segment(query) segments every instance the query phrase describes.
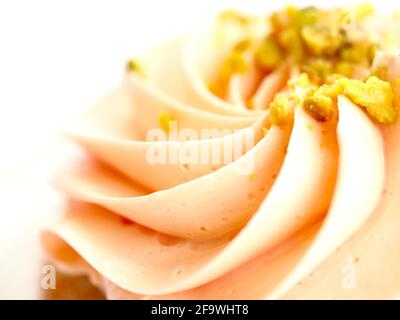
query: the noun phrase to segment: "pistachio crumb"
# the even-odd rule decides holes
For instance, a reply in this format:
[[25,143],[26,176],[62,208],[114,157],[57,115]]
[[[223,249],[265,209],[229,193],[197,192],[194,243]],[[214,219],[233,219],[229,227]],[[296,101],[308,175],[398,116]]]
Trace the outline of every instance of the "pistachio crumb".
[[270,112],[269,115],[270,124],[280,126],[285,125],[289,123],[292,117],[292,111],[291,104],[290,100],[288,96],[284,94],[277,94],[274,99],[271,103],[269,109]]
[[[300,71],[300,76],[289,81],[284,93],[277,94],[269,107],[269,125],[284,125],[293,119],[293,105],[299,105],[318,121],[329,121],[336,112],[338,95],[344,95],[361,107],[372,117],[381,123],[393,123],[397,116],[397,110],[394,105],[393,89],[388,81],[388,67],[377,68],[366,81],[359,80],[367,77],[377,51],[383,46],[384,39],[376,39],[367,33],[361,22],[374,13],[374,7],[368,3],[362,3],[349,10],[339,8],[329,9],[318,9],[314,7],[300,8],[289,6],[282,10],[274,13],[269,17],[270,33],[262,40],[258,42],[247,34],[233,46],[231,52],[221,64],[216,79],[211,83],[210,90],[221,97],[225,97],[230,78],[233,74],[249,72],[248,62],[254,59],[256,71],[265,76],[284,63]],[[243,30],[247,30],[247,24],[254,22],[252,18],[231,10],[224,12],[220,17],[245,26]],[[245,101],[248,109],[254,109],[254,103],[251,97]],[[393,87],[400,85],[400,77],[392,82]],[[351,28],[347,28],[345,19],[351,19]]]
[[309,77],[307,73],[303,72],[297,77],[291,80],[289,80],[289,86],[291,89],[295,89],[297,87],[304,89],[308,88],[312,85],[311,84]]
[[334,55],[342,45],[344,40],[342,35],[338,31],[331,28],[313,25],[309,25],[302,28],[301,35],[309,51],[318,56],[324,55],[329,56]]
[[129,59],[126,64],[126,70],[129,72],[134,72],[142,76],[144,75],[144,73],[143,69],[141,65],[137,60],[132,58],[133,59]]
[[354,64],[345,61],[341,61],[337,63],[335,67],[335,73],[341,75],[348,77],[351,77],[354,72]]
[[345,79],[338,80],[342,83],[344,89],[343,93],[359,106],[366,108],[367,112],[381,123],[389,124],[394,122],[397,117],[397,111],[394,105],[393,92],[390,83],[379,79],[375,76],[370,76],[364,84],[361,80]]
[[230,78],[235,74],[245,73],[248,71],[249,67],[243,55],[243,51],[234,48],[223,61],[219,69],[217,78],[212,80],[208,85],[209,91],[215,95],[220,97],[224,97],[227,89]]
[[252,43],[251,39],[247,38],[245,38],[236,43],[236,44],[233,49],[233,50],[239,52],[243,52],[247,50],[251,47]]
[[304,110],[310,114],[318,121],[328,121],[332,118],[335,105],[333,99],[328,96],[321,94],[315,94],[305,98],[303,102],[303,106]]
[[222,65],[221,72],[221,77],[224,79],[229,79],[233,74],[240,73],[244,73],[248,71],[248,65],[243,56],[240,52],[234,50],[229,54],[227,58]]
[[311,91],[308,96],[304,99],[303,104],[303,109],[313,116],[316,120],[321,121],[328,121],[332,118],[336,104],[336,99],[338,95],[342,92],[342,88],[340,83],[336,81],[332,85],[325,84],[318,88]]
[[275,68],[279,65],[283,58],[282,52],[278,46],[275,42],[271,37],[268,37],[262,41],[257,49],[255,53],[255,59],[258,64],[263,68],[267,70],[271,70]]
[[307,73],[312,81],[312,82],[317,83],[324,83],[328,77],[332,74],[333,70],[333,63],[330,61],[326,59],[322,58],[318,58],[316,59],[312,59],[306,63],[301,66],[302,70]]
[[281,47],[293,57],[294,61],[299,62],[303,61],[305,54],[302,41],[301,36],[297,28],[291,27],[281,31],[278,36],[278,41]]

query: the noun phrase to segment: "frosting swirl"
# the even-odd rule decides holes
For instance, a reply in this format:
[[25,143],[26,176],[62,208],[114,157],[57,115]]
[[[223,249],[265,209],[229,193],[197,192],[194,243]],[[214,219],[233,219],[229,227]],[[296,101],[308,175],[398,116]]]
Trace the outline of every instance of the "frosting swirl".
[[[172,39],[148,51],[139,59],[128,63],[128,72],[124,83],[86,113],[67,135],[87,151],[87,156],[56,177],[56,185],[72,200],[61,221],[42,233],[43,246],[48,254],[57,264],[75,272],[91,274],[93,282],[104,288],[108,298],[247,299],[317,296],[333,286],[333,279],[296,287],[299,282],[317,270],[333,270],[340,259],[347,259],[350,250],[366,264],[357,290],[352,297],[365,297],[368,280],[377,279],[372,255],[377,245],[372,235],[392,237],[394,246],[399,249],[400,239],[394,232],[393,226],[400,218],[396,212],[399,192],[398,161],[400,154],[396,137],[400,128],[398,121],[380,121],[383,108],[390,107],[387,98],[380,109],[368,99],[355,99],[362,93],[352,94],[349,83],[370,93],[369,82],[362,80],[366,70],[390,70],[383,79],[377,78],[371,94],[377,98],[382,82],[388,83],[393,93],[393,110],[397,110],[399,97],[400,57],[388,51],[380,51],[374,55],[373,65],[357,65],[348,80],[338,80],[342,87],[334,96],[324,95],[332,105],[329,117],[320,117],[322,108],[318,96],[330,80],[319,78],[315,80],[304,62],[298,63],[291,54],[282,51],[272,60],[275,43],[265,42],[275,31],[265,18],[249,18],[231,13],[224,15],[211,29],[193,37]],[[314,43],[317,38],[307,24],[307,38],[313,45],[313,54],[331,55],[333,50]],[[348,297],[347,290],[334,288],[330,291],[333,298]],[[395,287],[386,283],[386,289],[376,294],[394,296]],[[255,54],[242,49],[261,42],[264,52],[256,45]],[[312,110],[303,102],[313,98]],[[395,248],[387,248],[386,255],[392,253]],[[307,78],[306,85],[301,84],[305,74]]]

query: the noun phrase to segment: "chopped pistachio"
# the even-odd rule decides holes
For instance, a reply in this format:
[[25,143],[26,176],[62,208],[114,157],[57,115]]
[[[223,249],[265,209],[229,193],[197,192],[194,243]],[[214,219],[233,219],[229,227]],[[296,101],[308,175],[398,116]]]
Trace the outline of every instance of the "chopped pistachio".
[[332,74],[333,70],[333,66],[332,62],[326,59],[320,58],[319,59],[315,59],[311,60],[306,64],[302,65],[302,70],[309,74],[310,77],[313,82],[317,83],[321,83],[325,82],[328,77]]
[[332,118],[334,109],[335,108],[335,104],[332,98],[328,96],[321,94],[314,94],[310,96],[305,98],[303,102],[303,106],[304,110],[313,116],[316,120],[321,121],[328,121]]
[[358,47],[351,47],[343,48],[340,53],[340,55],[341,59],[350,62],[356,62],[362,60],[365,55],[364,54],[362,51],[360,46]]
[[127,62],[126,66],[126,70],[129,72],[134,72],[138,74],[143,76],[144,74],[143,68],[142,67],[139,62],[135,59],[129,59]]
[[323,85],[316,90],[314,91],[314,95],[323,95],[331,98],[335,98],[344,91],[343,90],[342,83],[339,81],[337,81],[329,85],[327,84],[325,84]]
[[169,113],[165,112],[161,112],[159,115],[159,122],[161,127],[165,132],[169,132],[169,126],[171,121],[173,121],[171,115]]
[[335,82],[343,77],[343,75],[342,74],[336,73],[332,73],[332,74],[328,76],[326,80],[326,84],[332,84],[337,83]]
[[321,10],[315,7],[311,6],[301,9],[298,16],[298,24],[301,26],[314,24],[317,22],[321,15]]
[[291,55],[296,62],[299,62],[303,60],[305,55],[303,46],[301,36],[297,28],[292,27],[284,30],[279,34],[278,39],[279,44]]
[[[255,49],[253,40],[245,38],[237,43],[228,57],[221,65],[217,79],[213,84],[212,89],[219,92],[219,96],[224,97],[229,83],[229,79],[233,74],[247,72],[249,67],[243,53],[252,54],[257,66],[264,71],[271,72],[283,63],[290,62],[294,68],[302,73],[298,78],[290,80],[287,88],[288,92],[283,95],[277,95],[270,105],[270,118],[272,124],[283,124],[288,118],[292,111],[291,105],[296,104],[303,105],[304,109],[321,121],[329,120],[333,116],[336,106],[337,96],[344,93],[347,86],[346,78],[365,79],[368,75],[376,51],[378,47],[364,30],[359,22],[373,13],[373,7],[368,4],[362,4],[349,11],[338,9],[323,10],[312,7],[301,9],[294,6],[289,6],[282,10],[274,13],[269,18],[271,25],[271,33]],[[375,98],[364,92],[368,98],[368,105],[363,105],[371,115],[384,122],[393,119],[393,108],[388,111],[379,107],[377,103],[371,103]],[[249,22],[249,18],[232,11],[227,11],[221,16],[237,21],[242,24]],[[378,70],[373,74],[386,81],[387,70]],[[342,20],[347,17],[352,18],[352,28],[346,28]],[[253,104],[250,96],[247,106],[250,110]],[[371,83],[361,83],[368,88],[373,87]],[[384,91],[380,85],[376,87]]]
[[301,37],[301,31],[302,27],[316,24],[319,19],[320,19],[322,11],[314,7],[308,7],[303,9],[299,9],[293,6],[288,6],[283,10],[274,14],[270,18],[274,37],[278,42],[279,46],[297,62],[299,62],[303,60],[305,56],[303,44]]
[[313,24],[317,21],[320,16],[321,11],[315,7],[310,6],[302,9],[299,9],[293,5],[289,5],[284,10],[275,13],[271,15],[271,23],[274,29],[277,30],[282,29],[290,25],[299,27],[304,25]]
[[310,52],[318,56],[333,56],[338,50],[342,45],[344,40],[342,35],[336,30],[325,27],[310,25],[302,28],[301,33],[302,38]]
[[234,74],[247,72],[249,68],[248,63],[246,62],[242,51],[234,48],[225,59],[220,67],[217,79],[215,79],[208,84],[208,89],[214,94],[219,97],[223,97],[226,91],[228,84],[229,80]]
[[292,116],[292,112],[291,103],[288,96],[284,94],[277,94],[274,99],[271,103],[269,107],[269,118],[271,125],[275,125],[280,126],[288,124],[291,120]]
[[276,43],[271,37],[268,37],[262,41],[257,49],[255,53],[255,59],[258,64],[264,69],[271,70],[277,67],[283,58],[282,52]]
[[311,83],[308,74],[303,72],[297,77],[295,79],[289,80],[289,87],[292,89],[296,89],[294,88],[299,87],[303,89],[309,88],[311,85]]
[[239,52],[243,52],[250,48],[250,47],[252,43],[251,39],[246,39],[248,38],[244,39],[243,39],[237,43],[236,44],[233,49],[235,51]]
[[234,74],[239,73],[243,73],[247,72],[249,67],[243,56],[240,52],[234,51],[232,51],[226,59],[222,65],[221,70],[221,77],[224,79],[228,79]]
[[279,30],[285,28],[293,21],[294,21],[298,13],[298,9],[296,7],[292,6],[287,6],[284,10],[276,12],[275,12],[271,15],[270,20],[272,26],[274,30]]
[[345,47],[341,49],[340,58],[345,61],[360,65],[369,66],[374,58],[377,47],[374,45],[367,42],[365,43],[354,43],[350,45],[346,45]]
[[310,86],[310,80],[307,74],[306,73],[302,73],[298,78],[296,82],[296,85],[304,89]]
[[335,67],[335,71],[336,73],[347,77],[351,77],[353,75],[354,71],[354,64],[345,61],[341,61],[337,63]]
[[304,99],[303,108],[319,121],[327,121],[332,117],[336,102],[337,95],[344,94],[356,104],[366,109],[369,114],[381,123],[393,123],[397,117],[397,111],[393,103],[393,92],[390,83],[381,80],[375,76],[371,76],[365,83],[361,81],[342,77],[331,84],[326,84],[314,90]]
[[365,108],[370,115],[375,118],[381,123],[387,123],[385,124],[393,123],[397,117],[397,111],[393,103],[393,92],[390,83],[381,80],[374,76],[372,76],[364,83],[358,80],[346,79],[344,78],[340,80],[344,89],[343,93],[355,103]]

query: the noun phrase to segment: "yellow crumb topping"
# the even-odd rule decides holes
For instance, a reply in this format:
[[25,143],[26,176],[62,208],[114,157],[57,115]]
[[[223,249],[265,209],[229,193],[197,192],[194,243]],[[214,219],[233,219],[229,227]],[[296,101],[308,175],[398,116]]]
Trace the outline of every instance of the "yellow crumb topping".
[[326,27],[321,27],[312,25],[310,26],[306,26],[301,30],[301,34],[304,41],[306,45],[308,50],[313,54],[319,56],[333,56],[339,49],[342,45],[344,41],[343,35],[336,29],[333,30]]
[[223,97],[227,89],[230,78],[235,74],[241,74],[245,73],[249,70],[249,66],[244,57],[244,53],[247,48],[245,47],[251,45],[247,40],[243,40],[238,43],[225,59],[222,63],[218,71],[217,78],[213,81],[209,83],[208,88],[212,93],[218,96]]
[[365,83],[359,80],[345,79],[339,80],[343,87],[343,94],[350,98],[353,102],[367,109],[368,114],[376,119],[381,123],[387,124],[392,123],[397,119],[397,112],[393,102],[393,92],[390,83],[379,79],[375,76],[370,76]]
[[271,125],[283,126],[291,122],[292,116],[292,104],[289,98],[286,94],[277,94],[274,99],[271,103],[269,109],[270,113],[269,114],[269,118]]
[[341,94],[343,90],[342,85],[341,79],[345,79],[346,78],[342,77],[339,79],[331,84],[325,84],[321,86],[317,89],[314,92],[315,95],[323,95],[332,98],[334,98]]
[[289,87],[292,89],[298,88],[305,89],[310,87],[311,85],[310,79],[308,75],[308,74],[303,72],[297,77],[291,80],[289,80]]
[[221,76],[224,78],[230,78],[233,74],[240,73],[245,73],[248,69],[249,67],[243,56],[244,55],[239,52],[234,50],[231,53],[224,62],[221,69]]
[[337,104],[337,96],[341,94],[345,95],[356,104],[366,109],[367,113],[381,123],[389,124],[394,122],[397,117],[397,112],[393,102],[393,91],[390,83],[382,80],[372,75],[364,82],[360,80],[356,80],[342,77],[331,84],[325,84],[316,89],[312,90],[304,100],[303,105],[304,110],[311,114],[317,121],[327,121],[331,119]]
[[[326,82],[328,76],[334,72],[346,76],[350,77],[354,70],[354,65],[369,67],[374,56],[377,46],[360,27],[360,22],[374,12],[370,4],[361,4],[350,10],[336,9],[327,10],[311,7],[300,9],[292,6],[271,15],[270,19],[272,30],[271,37],[278,47],[283,53],[284,57],[288,57],[299,66],[301,70],[308,73],[313,81],[320,84]],[[348,16],[352,17],[353,28],[349,28],[343,21]]]
[[129,72],[134,72],[142,76],[144,76],[144,72],[143,68],[140,63],[139,63],[137,59],[132,59],[134,58],[130,59],[129,59],[126,64],[126,70]]
[[277,34],[275,36],[280,47],[284,50],[286,54],[289,54],[292,59],[297,63],[301,62],[304,58],[305,54],[301,37],[299,31],[294,27],[292,27],[281,31]]
[[[349,9],[336,8],[330,9],[321,9],[314,7],[298,8],[294,6],[289,6],[269,16],[270,32],[259,41],[250,34],[244,33],[243,39],[236,44],[221,64],[211,89],[222,97],[226,94],[230,77],[235,74],[242,74],[253,70],[258,77],[265,77],[283,64],[287,64],[300,75],[290,80],[282,93],[277,94],[269,106],[269,124],[281,126],[292,121],[294,105],[299,105],[318,121],[329,121],[336,112],[338,95],[344,95],[361,107],[373,118],[382,123],[393,123],[397,117],[397,110],[394,106],[393,89],[388,81],[388,69],[384,67],[378,68],[368,77],[376,52],[384,46],[383,39],[373,39],[362,22],[374,13],[373,5],[364,2]],[[235,11],[226,11],[220,16],[224,19],[234,20],[240,25],[251,23],[253,18],[239,14]],[[246,98],[248,108],[252,109],[252,92]],[[393,85],[398,85],[400,80],[396,80]],[[249,28],[243,27],[244,31]]]
[[303,108],[317,120],[320,121],[327,121],[332,118],[335,106],[333,99],[327,96],[320,94],[320,95],[316,94],[309,97],[306,97],[303,102]]
[[247,38],[245,38],[236,43],[236,44],[233,49],[234,51],[239,52],[243,52],[249,49],[250,48],[252,44],[252,40]]
[[330,75],[332,74],[333,70],[333,63],[330,61],[326,59],[322,58],[314,58],[316,59],[311,59],[302,65],[301,68],[302,71],[308,74],[312,82],[317,84],[325,82]]
[[[340,62],[336,64],[334,71],[336,75],[342,75],[347,77],[351,77],[353,75],[354,71],[354,64],[344,61],[340,61]],[[327,81],[329,77],[330,76],[328,76]]]
[[282,52],[278,46],[275,42],[271,37],[268,37],[262,41],[258,47],[255,53],[255,60],[262,68],[267,70],[271,70],[275,69],[279,65],[283,58]]

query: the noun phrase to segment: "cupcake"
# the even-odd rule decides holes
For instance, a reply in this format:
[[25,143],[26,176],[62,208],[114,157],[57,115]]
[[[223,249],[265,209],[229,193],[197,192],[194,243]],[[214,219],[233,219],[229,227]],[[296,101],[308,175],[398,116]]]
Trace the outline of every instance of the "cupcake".
[[380,17],[369,4],[349,8],[288,7],[262,16],[249,16],[232,10],[221,13],[207,29],[188,37],[170,39],[129,60],[126,65],[126,76],[122,83],[81,117],[65,135],[85,150],[84,156],[74,160],[54,178],[54,185],[66,195],[67,203],[63,218],[42,233],[42,243],[49,259],[66,273],[85,275],[111,299],[339,299],[396,298],[400,292],[400,235],[397,230],[400,223],[399,123],[400,61],[395,17]]

